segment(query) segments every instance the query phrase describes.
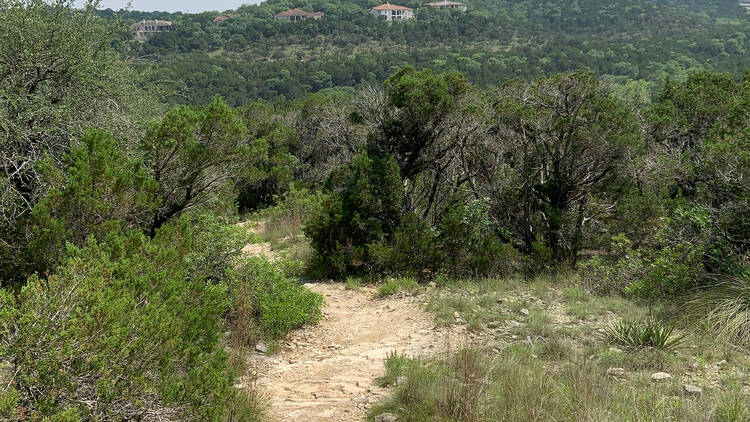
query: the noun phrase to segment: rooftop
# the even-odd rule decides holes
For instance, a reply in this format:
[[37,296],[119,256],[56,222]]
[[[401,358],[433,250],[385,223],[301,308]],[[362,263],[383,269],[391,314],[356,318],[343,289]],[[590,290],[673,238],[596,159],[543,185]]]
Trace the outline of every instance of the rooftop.
[[385,3],[387,4],[382,4],[378,6],[372,8],[372,10],[380,11],[381,10],[414,10],[405,6],[393,5],[389,3]]
[[275,15],[276,16],[308,16],[312,17],[319,16],[324,16],[324,12],[308,12],[297,8],[293,8]]
[[428,5],[433,6],[466,6],[466,4],[464,3],[456,2],[447,0],[443,0],[443,1],[428,3]]

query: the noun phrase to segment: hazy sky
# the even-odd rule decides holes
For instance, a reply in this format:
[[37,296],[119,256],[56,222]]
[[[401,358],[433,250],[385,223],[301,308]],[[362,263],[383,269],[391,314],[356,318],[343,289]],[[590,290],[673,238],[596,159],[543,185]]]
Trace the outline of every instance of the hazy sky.
[[[200,12],[210,10],[214,10],[223,11],[229,9],[235,9],[243,4],[258,4],[261,0],[215,0],[209,1],[187,0],[132,0],[132,4],[130,10],[153,11],[163,11],[174,12],[178,11],[187,12]],[[127,5],[128,0],[102,0],[99,7],[104,9],[109,8],[116,10],[123,8]]]

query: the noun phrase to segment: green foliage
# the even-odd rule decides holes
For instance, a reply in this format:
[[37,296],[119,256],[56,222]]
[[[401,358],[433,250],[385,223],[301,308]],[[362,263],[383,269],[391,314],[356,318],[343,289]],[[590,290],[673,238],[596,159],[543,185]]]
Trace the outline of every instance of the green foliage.
[[158,186],[158,195],[161,200],[150,226],[152,234],[168,220],[184,211],[211,202],[218,203],[217,198],[233,187],[231,181],[242,173],[250,150],[244,141],[245,129],[233,110],[218,96],[211,103],[199,108],[179,106],[171,110],[159,122],[152,122],[140,146],[145,162]]
[[379,159],[363,153],[356,157],[353,163],[332,172],[326,183],[326,188],[331,194],[324,202],[323,209],[309,220],[305,227],[305,233],[311,240],[314,250],[312,269],[323,277],[341,278],[347,275],[366,274],[372,267],[372,259],[368,250],[369,245],[390,237],[398,226],[401,213],[405,205],[401,188],[401,180],[398,169],[392,159]]
[[294,329],[304,325],[317,323],[321,317],[322,296],[307,289],[288,278],[270,262],[260,257],[255,257],[247,260],[238,267],[229,272],[229,284],[234,305],[232,318],[235,322],[235,335],[247,342],[253,341],[252,320],[256,322],[261,336],[273,339],[279,339]]
[[666,324],[655,320],[650,320],[645,322],[629,321],[621,321],[611,324],[606,331],[606,335],[609,341],[615,344],[627,347],[636,348],[654,348],[666,350],[671,350],[680,346],[684,340],[684,336],[678,335],[673,335],[674,326],[670,324]]
[[174,246],[175,239],[169,231],[150,240],[136,232],[110,237],[106,243],[96,243],[92,238],[88,247],[70,250],[69,256],[53,274],[45,278],[31,277],[16,297],[3,291],[1,309],[0,361],[10,362],[11,379],[8,383],[16,392],[17,402],[31,418],[69,418],[76,414],[85,419],[120,418],[129,419],[146,412],[158,412],[162,415],[185,420],[219,420],[226,405],[233,397],[233,371],[228,366],[224,350],[219,341],[223,316],[229,305],[226,288],[209,283],[191,273],[183,255]]
[[103,132],[89,131],[82,138],[79,145],[62,159],[63,168],[59,169],[50,162],[46,163],[43,173],[51,185],[45,198],[41,199],[33,208],[33,223],[34,239],[28,246],[28,255],[38,262],[31,269],[40,272],[51,269],[64,256],[66,242],[82,247],[90,236],[100,241],[109,236],[131,229],[145,229],[158,203],[156,195],[156,183],[149,176],[140,162],[128,159],[118,148],[114,139]]
[[[128,145],[135,140],[144,116],[159,112],[160,107],[138,87],[137,77],[117,58],[110,45],[115,26],[96,18],[94,2],[83,2],[74,6],[72,0],[57,0],[50,2],[42,0],[0,2],[0,66],[0,263],[0,279],[5,283],[21,283],[38,266],[54,260],[47,257],[37,260],[26,255],[29,238],[35,223],[31,213],[37,202],[46,196],[49,188],[61,189],[60,180],[49,180],[49,166],[64,167],[63,157],[77,159],[69,155],[88,129],[95,127],[112,133],[121,144]],[[112,172],[107,177],[122,178]],[[78,186],[80,196],[86,188]]]
[[437,228],[439,233],[438,237],[439,251],[442,258],[442,270],[455,277],[509,276],[517,270],[519,258],[517,251],[509,244],[502,242],[489,215],[489,200],[474,200],[465,205],[456,206],[447,211]]
[[249,168],[237,182],[239,192],[238,199],[239,212],[243,212],[253,210],[261,206],[271,204],[274,198],[288,191],[294,178],[301,165],[299,158],[293,154],[298,150],[298,138],[296,132],[276,118],[273,107],[260,103],[255,103],[241,110],[243,117],[244,124],[250,136],[250,156],[248,164]]
[[416,1],[404,4],[417,9],[417,19],[394,24],[375,18],[366,11],[374,4],[358,0],[338,2],[322,0],[304,5],[304,9],[326,12],[324,19],[290,23],[273,21],[273,15],[293,6],[281,0],[272,0],[256,5],[245,5],[232,12],[234,16],[218,25],[211,22],[216,13],[177,14],[101,11],[102,16],[117,16],[131,22],[146,18],[171,19],[177,30],[150,36],[144,43],[124,35],[120,49],[133,57],[153,57],[157,69],[152,77],[179,94],[169,100],[182,103],[205,103],[218,93],[234,105],[245,105],[261,97],[270,100],[298,99],[337,86],[341,91],[377,85],[405,65],[436,72],[461,72],[477,86],[490,87],[517,76],[527,80],[572,69],[591,69],[599,76],[623,85],[641,79],[660,85],[667,78],[684,78],[691,70],[708,69],[742,76],[750,49],[747,13],[730,0],[711,2],[692,0],[687,2],[619,0],[607,3],[583,0],[559,4],[536,0],[481,1],[470,3],[468,11],[436,10]]

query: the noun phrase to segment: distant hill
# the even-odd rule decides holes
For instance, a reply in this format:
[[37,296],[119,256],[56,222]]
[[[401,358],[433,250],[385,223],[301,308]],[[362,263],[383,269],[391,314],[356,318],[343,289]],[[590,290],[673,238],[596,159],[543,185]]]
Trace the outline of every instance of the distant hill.
[[[247,5],[231,11],[191,14],[104,10],[99,15],[109,18],[117,16],[127,22],[153,18],[172,20],[175,30],[151,35],[146,42],[139,42],[126,32],[115,42],[124,55],[147,59],[138,61],[139,66],[155,66],[149,76],[168,91],[181,93],[169,99],[174,102],[204,103],[218,93],[236,106],[262,98],[270,100],[300,98],[312,92],[333,88],[349,89],[365,85],[379,85],[387,75],[406,64],[438,71],[461,71],[479,86],[491,86],[513,77],[530,78],[575,68],[585,68],[618,82],[643,79],[658,87],[667,78],[683,78],[690,70],[703,69],[730,73],[739,77],[750,62],[750,14],[734,0],[683,1],[669,0],[570,0],[560,1],[524,0],[471,0],[468,11],[434,10],[421,1],[410,0],[399,3],[418,10],[416,19],[398,23],[382,22],[366,11],[380,2],[364,0],[333,1],[329,0],[270,0],[259,5]],[[324,19],[290,23],[273,21],[274,14],[293,7],[326,13]],[[216,17],[232,13],[231,17],[215,21]]]

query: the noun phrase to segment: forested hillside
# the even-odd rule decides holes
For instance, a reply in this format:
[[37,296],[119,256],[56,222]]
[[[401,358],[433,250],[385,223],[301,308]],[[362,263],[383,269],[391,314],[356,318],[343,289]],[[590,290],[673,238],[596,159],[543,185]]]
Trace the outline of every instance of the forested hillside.
[[[500,83],[509,78],[529,79],[571,69],[588,69],[603,77],[622,83],[641,79],[658,88],[666,78],[684,78],[690,70],[706,69],[741,76],[750,60],[750,15],[733,0],[688,1],[644,0],[569,0],[557,2],[537,0],[477,0],[469,2],[469,11],[435,10],[416,0],[403,1],[403,5],[418,9],[416,19],[393,24],[376,19],[366,9],[378,3],[372,0],[308,1],[269,0],[259,5],[247,5],[231,12],[234,16],[216,25],[213,20],[219,13],[179,14],[101,11],[102,16],[118,16],[128,23],[145,18],[172,19],[175,31],[151,35],[146,43],[134,42],[126,30],[117,44],[119,51],[143,65],[154,64],[150,79],[161,84],[170,95],[169,101],[181,103],[206,103],[214,94],[220,94],[232,105],[242,105],[260,99],[294,99],[332,87],[359,88],[380,83],[404,64],[439,72],[460,71],[482,88]],[[273,21],[274,14],[292,7],[325,12],[324,19],[293,23]]]

